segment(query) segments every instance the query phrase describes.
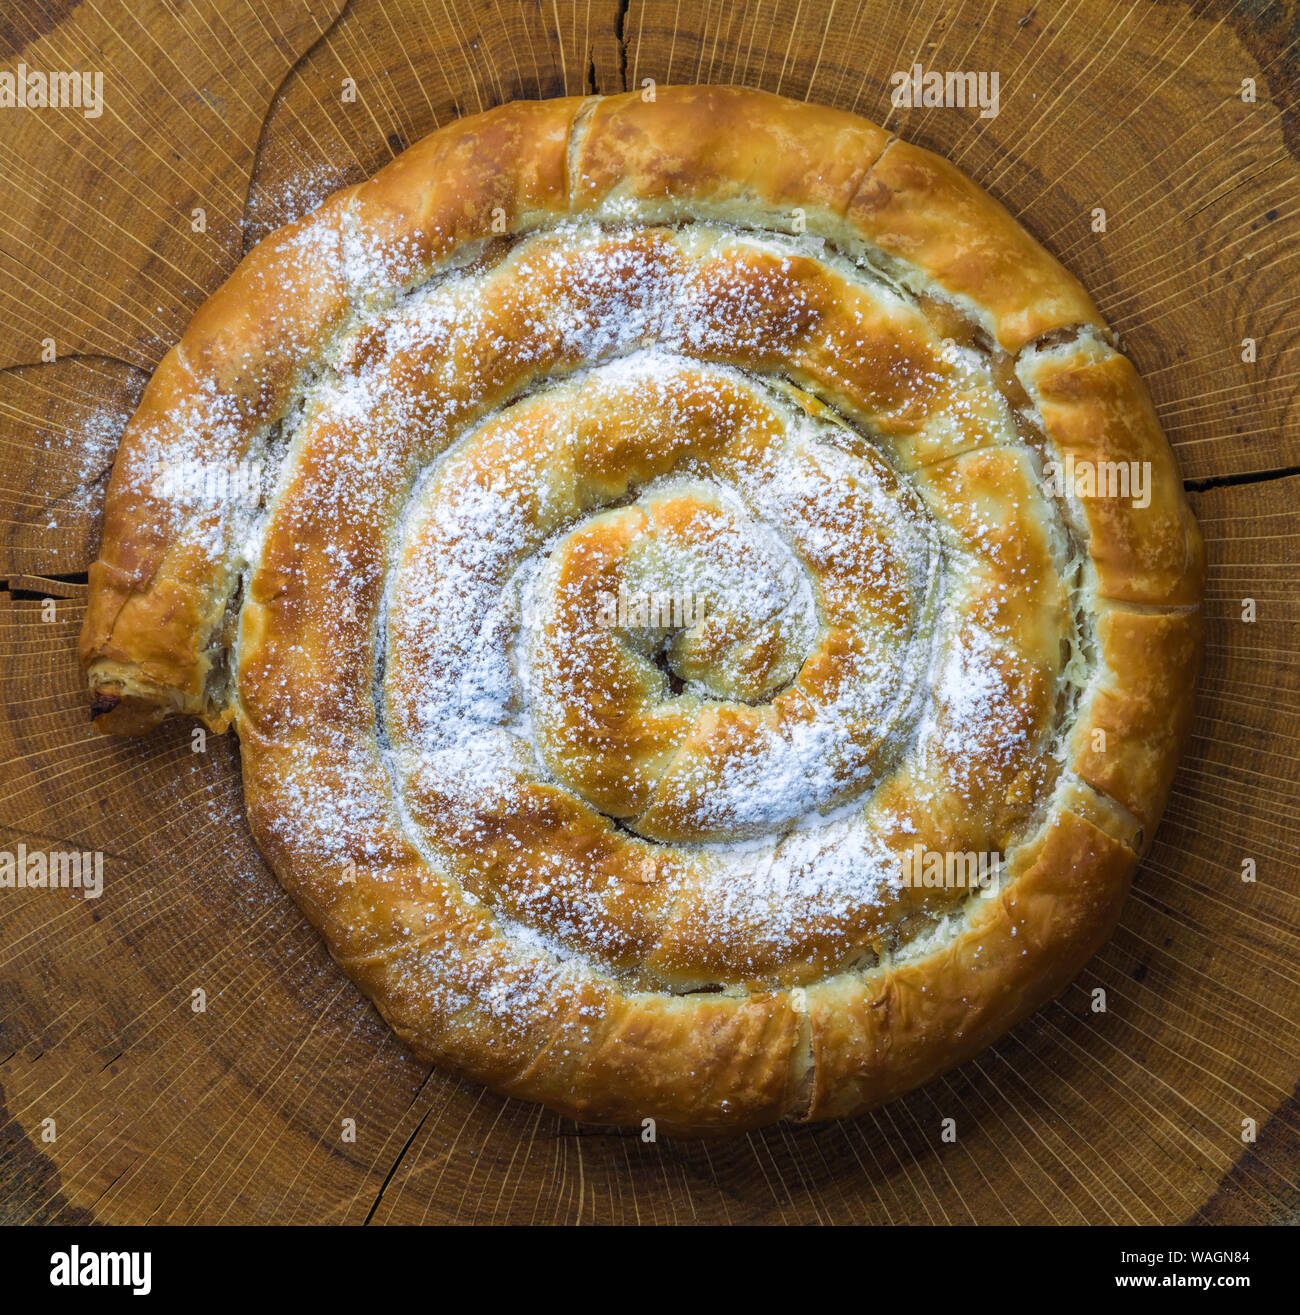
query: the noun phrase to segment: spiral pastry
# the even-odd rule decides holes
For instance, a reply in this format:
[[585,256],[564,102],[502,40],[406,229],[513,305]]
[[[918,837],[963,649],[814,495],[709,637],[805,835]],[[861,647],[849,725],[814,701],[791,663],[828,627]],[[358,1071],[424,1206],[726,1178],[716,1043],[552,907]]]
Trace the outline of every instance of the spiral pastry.
[[[977,1051],[1064,987],[1108,933],[1170,786],[1200,653],[1201,543],[1147,394],[1084,291],[995,203],[947,163],[853,116],[744,89],[699,87],[510,105],[450,125],[260,244],[201,310],[159,367],[124,438],[111,483],[81,649],[100,728],[136,734],[175,712],[239,731],[248,819],[263,852],[339,961],[416,1054],[582,1119],[702,1132],[848,1115],[894,1096]],[[1133,488],[1083,487],[1086,472],[1133,471]],[[176,472],[227,471],[221,490]]]

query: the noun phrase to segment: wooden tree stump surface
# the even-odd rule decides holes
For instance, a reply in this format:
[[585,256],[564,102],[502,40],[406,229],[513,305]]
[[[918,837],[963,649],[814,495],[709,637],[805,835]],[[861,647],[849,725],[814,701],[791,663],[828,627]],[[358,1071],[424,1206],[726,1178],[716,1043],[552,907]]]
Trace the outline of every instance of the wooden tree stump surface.
[[[0,1220],[7,1222],[1267,1222],[1297,1219],[1300,1155],[1300,608],[1300,166],[1300,20],[1291,4],[1217,0],[1009,2],[518,0],[196,0],[190,3],[52,0],[0,17],[0,68],[102,70],[104,111],[0,108],[0,829],[0,849],[103,851],[104,895],[0,888]],[[258,856],[244,821],[233,736],[192,753],[188,726],[172,724],[140,742],[110,742],[90,728],[74,651],[115,443],[152,367],[253,241],[450,119],[508,100],[638,87],[646,80],[738,82],[857,111],[951,157],[1006,204],[1091,290],[1150,384],[1208,542],[1208,648],[1195,731],[1152,854],[1140,869],[1118,933],[1063,996],[973,1062],[860,1120],[701,1142],[587,1128],[452,1079],[410,1058],[334,963]],[[890,108],[889,75],[912,68],[999,71],[1001,111]]]

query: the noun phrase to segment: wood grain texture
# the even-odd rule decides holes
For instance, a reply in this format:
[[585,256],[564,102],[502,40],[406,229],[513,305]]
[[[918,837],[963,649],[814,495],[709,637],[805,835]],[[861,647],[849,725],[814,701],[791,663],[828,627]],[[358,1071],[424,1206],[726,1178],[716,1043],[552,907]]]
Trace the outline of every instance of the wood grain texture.
[[[43,5],[0,24],[1,66],[103,69],[106,112],[0,110],[0,365],[0,721],[0,846],[103,851],[105,893],[92,902],[65,891],[0,890],[0,1220],[87,1222],[1258,1222],[1296,1218],[1300,1164],[1300,525],[1300,175],[1295,76],[1300,24],[1283,4],[1067,0],[1059,4],[774,0],[745,5],[521,0],[273,5],[261,0],[131,4]],[[235,742],[213,737],[195,753],[189,726],[170,726],[137,744],[103,740],[89,728],[74,653],[103,485],[116,439],[150,368],[251,241],[453,117],[513,98],[640,86],[645,80],[743,82],[861,112],[956,160],[1005,203],[1090,288],[1149,381],[1205,531],[1209,558],[1208,652],[1195,731],[1169,809],[1116,936],[1063,997],[971,1064],[858,1121],[699,1143],[585,1128],[449,1079],[408,1057],[342,974],[262,863],[243,822]],[[932,69],[1000,71],[1000,113],[890,107],[888,75],[917,61]],[[192,207],[207,209],[207,232],[191,231]],[[1258,360],[1242,362],[1241,339],[1255,338]],[[47,336],[62,359],[38,363]]]

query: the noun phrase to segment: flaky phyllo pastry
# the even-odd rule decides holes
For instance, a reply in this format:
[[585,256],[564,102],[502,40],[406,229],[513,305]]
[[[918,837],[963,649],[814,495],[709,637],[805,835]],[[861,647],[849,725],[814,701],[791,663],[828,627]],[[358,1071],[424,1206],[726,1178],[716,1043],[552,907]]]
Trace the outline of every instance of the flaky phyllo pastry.
[[1067,985],[1113,927],[1133,869],[1156,828],[1188,721],[1199,650],[1202,551],[1173,460],[1143,386],[1083,289],[990,198],[944,161],[850,115],[746,90],[705,87],[510,105],[449,125],[255,247],[162,362],[125,434],[111,483],[81,649],[101,729],[132,735],[178,713],[239,733],[248,821],[262,851],[344,968],[418,1056],[581,1119],[704,1132],[849,1115],[892,1097],[975,1053]]

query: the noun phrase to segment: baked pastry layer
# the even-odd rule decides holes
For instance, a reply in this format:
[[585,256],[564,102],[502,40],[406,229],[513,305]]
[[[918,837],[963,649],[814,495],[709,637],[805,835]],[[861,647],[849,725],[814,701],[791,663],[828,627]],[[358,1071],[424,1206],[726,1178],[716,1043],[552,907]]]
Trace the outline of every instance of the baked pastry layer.
[[240,734],[248,818],[261,849],[344,967],[417,1054],[580,1118],[704,1132],[854,1114],[968,1057],[1062,988],[1111,930],[1134,866],[1156,827],[1188,723],[1200,646],[1201,542],[1149,398],[1085,293],[996,203],[950,165],[856,117],[740,88],[700,87],[505,106],[444,128],[254,249],[161,363],[124,438],[112,479],[81,649],[101,729],[135,734],[178,712]]

